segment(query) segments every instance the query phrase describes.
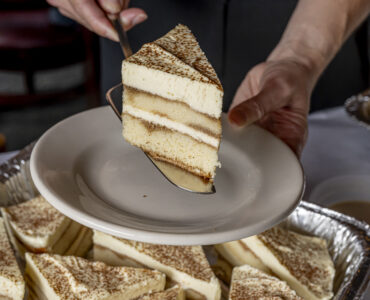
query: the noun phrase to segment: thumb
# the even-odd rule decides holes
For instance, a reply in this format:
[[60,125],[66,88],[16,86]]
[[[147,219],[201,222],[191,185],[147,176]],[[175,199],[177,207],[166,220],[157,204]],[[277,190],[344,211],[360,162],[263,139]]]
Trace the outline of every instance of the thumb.
[[117,14],[119,14],[123,8],[124,2],[124,0],[98,0],[98,2],[100,6],[106,13],[114,15]]
[[265,87],[256,95],[248,99],[231,109],[228,115],[229,120],[231,123],[241,127],[251,124],[261,119],[267,114],[285,106],[287,97],[280,98],[276,96],[275,89]]

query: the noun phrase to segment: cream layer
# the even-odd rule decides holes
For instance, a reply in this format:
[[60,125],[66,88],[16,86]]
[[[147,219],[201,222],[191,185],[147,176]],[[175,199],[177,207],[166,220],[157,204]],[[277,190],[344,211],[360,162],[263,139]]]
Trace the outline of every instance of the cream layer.
[[123,136],[128,142],[142,149],[157,159],[165,161],[175,165],[197,175],[207,178],[214,178],[216,166],[220,166],[218,159],[217,150],[207,144],[197,141],[190,137],[175,131],[167,130],[162,127],[151,127],[151,124],[139,119],[133,117],[127,114],[123,114]]
[[[180,271],[170,266],[163,264],[159,261],[139,251],[125,243],[121,242],[113,237],[109,235],[96,231],[94,231],[94,244],[111,250],[121,255],[126,256],[150,268],[163,272],[172,280],[180,284],[185,290],[190,289],[195,291],[204,296],[208,300],[219,300],[221,297],[221,291],[220,284],[216,276],[213,276],[209,282],[198,279],[186,273]],[[98,257],[101,259],[105,259],[105,257]]]
[[26,274],[34,284],[47,299],[52,300],[76,299],[87,300],[112,300],[125,299],[129,300],[138,298],[144,294],[163,290],[165,285],[165,276],[159,272],[142,269],[111,267],[99,262],[92,262],[77,257],[42,254],[38,255],[26,253]]
[[220,253],[222,257],[228,261],[231,265],[235,266],[239,266],[247,264],[260,270],[266,273],[270,273],[271,272],[268,267],[266,267],[258,257],[245,245],[244,246],[242,241],[234,241],[215,245],[215,249]]
[[46,249],[54,244],[58,241],[72,221],[63,215],[48,203],[45,199],[39,196],[21,204],[2,209],[2,212],[7,215],[7,220],[16,237],[28,247],[32,249]]
[[[291,239],[289,243],[285,245],[281,242],[286,239],[286,231],[284,236],[284,232],[280,232],[279,236],[276,236],[276,242],[271,241],[274,245],[267,245],[260,239],[259,235],[250,237],[243,240],[248,247],[259,257],[268,268],[281,279],[285,281],[296,291],[298,295],[307,300],[327,300],[333,298],[332,285],[335,272],[332,261],[326,250],[326,243],[322,240],[318,238],[305,236],[294,233],[295,241]],[[293,274],[288,267],[288,263],[299,274]],[[297,248],[297,240],[302,242],[303,248]],[[277,249],[284,255],[285,259],[275,253]],[[321,251],[321,255],[326,252],[326,255],[317,256]],[[274,228],[266,232],[271,232]],[[295,275],[300,275],[300,279]],[[306,280],[307,284],[302,283]]]
[[25,283],[22,276],[12,249],[7,236],[5,228],[3,219],[0,217],[0,298],[16,300],[22,300],[24,296],[25,290]]
[[222,102],[223,92],[218,86],[205,76],[162,48],[152,43],[144,45],[142,49],[122,63],[122,78],[123,84],[150,93],[155,94],[168,99],[182,102],[187,104],[195,110],[209,115],[216,118],[220,117],[222,109]]
[[201,131],[195,129],[184,124],[177,122],[165,117],[147,111],[141,110],[132,106],[128,105],[123,105],[123,113],[127,113],[136,118],[141,119],[154,124],[168,128],[168,129],[176,131],[189,136],[197,140],[207,144],[217,149],[218,149],[219,145],[220,139],[211,136]]
[[256,299],[273,299],[296,300],[304,300],[297,295],[296,292],[289,287],[286,282],[280,280],[275,277],[266,274],[259,270],[249,266],[248,264],[243,266],[235,267],[232,274],[232,278],[229,296],[229,300]]
[[222,129],[221,126],[221,120],[196,111],[189,107],[188,105],[178,101],[173,101],[145,92],[133,89],[125,85],[123,95],[123,105],[129,105],[139,109],[157,114],[161,116],[165,116],[169,119],[197,129],[217,138],[220,138]]
[[92,234],[93,234],[92,230],[86,227],[83,227],[74,241],[67,250],[64,254],[65,255],[71,255],[84,257],[92,245]]

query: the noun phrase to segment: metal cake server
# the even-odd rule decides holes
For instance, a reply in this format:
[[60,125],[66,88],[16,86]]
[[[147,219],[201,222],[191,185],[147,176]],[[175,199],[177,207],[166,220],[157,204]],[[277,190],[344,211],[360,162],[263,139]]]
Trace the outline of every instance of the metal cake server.
[[[201,178],[175,166],[155,159],[143,151],[148,158],[166,179],[175,186],[183,190],[199,194],[212,194],[216,192],[214,185],[210,182],[206,182]],[[123,85],[121,84],[112,88],[107,92],[106,97],[111,107],[117,116],[122,121],[121,110],[117,109],[122,102]],[[128,41],[127,35],[122,24],[119,17],[111,18],[113,24],[118,34],[122,50],[126,58],[133,54]],[[128,2],[126,0],[124,8],[127,8]]]

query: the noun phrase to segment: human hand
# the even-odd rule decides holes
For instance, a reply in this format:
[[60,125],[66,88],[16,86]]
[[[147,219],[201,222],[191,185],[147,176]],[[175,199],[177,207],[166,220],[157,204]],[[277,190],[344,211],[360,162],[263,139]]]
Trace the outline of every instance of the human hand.
[[259,64],[250,70],[239,87],[232,103],[228,116],[231,123],[239,127],[245,126],[255,122],[281,139],[299,156],[305,143],[307,135],[307,118],[309,110],[310,98],[315,81],[315,79],[308,67],[295,61],[287,59],[270,61]]
[[139,8],[129,8],[122,11],[124,0],[46,0],[49,4],[58,8],[61,14],[74,20],[81,24],[90,30],[102,36],[118,42],[118,36],[109,19],[109,16],[119,16],[126,30],[128,30],[147,19],[145,11]]

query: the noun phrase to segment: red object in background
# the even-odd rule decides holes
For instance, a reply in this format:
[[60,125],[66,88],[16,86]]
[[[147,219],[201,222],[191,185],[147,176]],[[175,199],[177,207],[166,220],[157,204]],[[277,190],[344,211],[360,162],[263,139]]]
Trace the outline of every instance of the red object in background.
[[[0,106],[11,106],[24,105],[45,100],[54,100],[70,98],[80,93],[86,93],[90,107],[98,106],[100,102],[99,81],[99,51],[98,38],[92,33],[79,26],[58,26],[51,23],[48,7],[32,9],[31,1],[14,1],[16,9],[0,9],[0,70],[17,71],[23,71],[27,89],[27,93],[22,95],[5,95],[0,93]],[[85,68],[85,84],[64,91],[36,93],[34,86],[34,73],[41,70],[54,69],[74,64],[83,61]],[[0,7],[10,2],[0,0]],[[18,9],[24,5],[18,3],[24,4],[25,9]]]

